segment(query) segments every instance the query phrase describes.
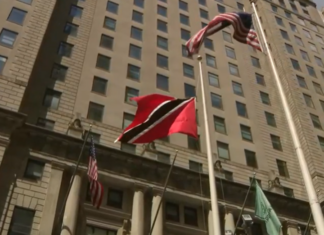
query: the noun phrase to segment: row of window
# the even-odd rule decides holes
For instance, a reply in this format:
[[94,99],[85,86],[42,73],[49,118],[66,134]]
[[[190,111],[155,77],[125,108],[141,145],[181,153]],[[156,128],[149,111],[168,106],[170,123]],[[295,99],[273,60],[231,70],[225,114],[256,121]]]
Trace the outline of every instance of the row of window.
[[[306,3],[300,1],[299,3],[301,7],[302,11],[304,15],[303,16],[309,19],[311,18],[307,8],[309,6],[305,4]],[[299,14],[297,7],[294,1],[295,0],[289,0],[290,6],[294,13]],[[281,7],[283,7],[285,10],[287,7],[284,0],[278,0],[279,3]],[[276,12],[278,11],[278,7],[272,4],[271,5],[272,9],[275,13]],[[291,14],[287,11],[285,11],[286,16],[289,18],[291,18]],[[304,21],[304,20],[298,17],[300,20]],[[271,1],[273,0],[269,0]],[[305,22],[304,23],[305,25]]]

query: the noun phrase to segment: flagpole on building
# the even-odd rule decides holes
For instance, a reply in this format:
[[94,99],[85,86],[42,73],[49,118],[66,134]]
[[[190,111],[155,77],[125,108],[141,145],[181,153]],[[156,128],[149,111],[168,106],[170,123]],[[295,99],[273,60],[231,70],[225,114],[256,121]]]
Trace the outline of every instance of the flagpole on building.
[[68,198],[70,192],[73,184],[74,179],[80,164],[81,160],[85,145],[86,145],[88,138],[91,132],[92,126],[90,123],[90,127],[84,139],[82,147],[78,157],[78,159],[75,167],[70,181],[68,189],[63,202],[60,212],[58,216],[58,223],[60,223],[63,217],[62,217]]
[[315,190],[310,172],[308,168],[307,164],[301,145],[297,132],[293,117],[289,108],[287,99],[281,83],[277,69],[273,59],[272,54],[269,48],[265,34],[263,30],[255,4],[256,0],[250,0],[260,31],[263,40],[268,54],[267,55],[269,59],[273,74],[274,74],[274,79],[277,85],[279,94],[287,121],[288,125],[290,131],[300,167],[309,201],[315,224],[319,235],[324,235],[324,220],[320,204]]
[[152,224],[151,227],[149,234],[150,235],[152,235],[153,230],[158,216],[158,214],[162,204],[166,190],[169,180],[172,170],[174,166],[175,162],[178,152],[178,150],[177,149],[171,166],[170,167],[165,183],[161,197],[161,199],[158,206],[157,211],[156,211],[154,219]]
[[216,188],[216,183],[214,169],[214,165],[211,145],[210,132],[209,126],[207,109],[205,91],[205,90],[202,67],[202,58],[199,54],[197,58],[197,59],[199,63],[200,83],[201,89],[204,122],[206,139],[207,160],[208,160],[209,182],[210,186],[211,208],[212,210],[213,228],[214,231],[209,231],[209,234],[214,235],[221,235],[221,230],[219,214],[218,202]]

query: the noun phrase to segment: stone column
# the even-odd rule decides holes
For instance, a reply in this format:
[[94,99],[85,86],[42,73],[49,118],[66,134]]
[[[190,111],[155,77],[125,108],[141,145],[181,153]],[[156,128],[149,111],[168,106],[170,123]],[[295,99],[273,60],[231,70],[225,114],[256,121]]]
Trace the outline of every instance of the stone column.
[[75,235],[76,229],[76,224],[78,215],[79,201],[80,197],[81,181],[82,181],[80,172],[77,172],[74,179],[67,201],[65,208],[63,219],[62,227],[61,231],[61,235]]
[[212,211],[211,207],[209,207],[208,216],[208,233],[209,235],[213,235],[214,228],[213,227],[213,220]]
[[234,234],[235,228],[235,220],[232,212],[231,211],[227,211],[225,214],[224,223],[225,221],[224,228],[225,232],[227,231],[232,233],[233,234]]
[[43,213],[40,224],[39,234],[46,234],[50,232],[51,234],[53,227],[55,218],[55,214],[57,206],[57,203],[59,194],[58,190],[60,185],[61,185],[62,178],[65,166],[63,164],[53,163],[52,162],[51,168],[52,166],[50,181],[48,185],[47,194],[44,207],[43,209]]
[[132,235],[144,235],[144,209],[145,211],[144,204],[144,196],[146,189],[147,188],[143,185],[135,185],[134,190],[133,203],[132,207],[131,232]]
[[[162,191],[153,189],[152,210],[151,208],[151,226],[152,226],[159,204],[163,198],[161,197]],[[154,228],[152,232],[152,235],[163,235],[163,204],[162,204],[158,213],[158,215],[155,223]]]

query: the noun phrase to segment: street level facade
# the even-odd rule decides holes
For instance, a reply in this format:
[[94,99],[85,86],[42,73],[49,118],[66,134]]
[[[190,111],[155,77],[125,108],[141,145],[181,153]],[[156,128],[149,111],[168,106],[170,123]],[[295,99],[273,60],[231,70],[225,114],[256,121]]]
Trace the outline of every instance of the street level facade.
[[[178,154],[152,235],[199,234],[211,234],[212,226],[207,165],[200,86],[198,82],[199,71],[197,58],[187,58],[184,43],[216,15],[226,12],[241,11],[252,12],[250,2],[243,0],[122,0],[2,0],[0,7],[0,234],[74,234],[141,235],[148,234],[162,196],[163,186],[176,150]],[[310,208],[295,151],[266,53],[257,51],[233,40],[233,28],[227,28],[205,40],[200,51],[203,61],[203,75],[206,82],[208,113],[215,167],[222,230],[234,230],[237,222],[239,234],[245,234],[239,215],[249,188],[251,179],[255,176],[282,222],[284,234],[295,235],[304,233],[310,214]],[[257,9],[279,72],[320,202],[324,204],[324,177],[323,172],[324,126],[324,65],[322,60],[324,53],[324,23],[313,1],[274,0],[270,1],[258,0]],[[130,97],[158,93],[180,98],[196,96],[198,133],[200,137],[197,141],[179,133],[155,142],[155,148],[139,145],[114,143],[115,139],[132,120],[136,111],[136,106]],[[89,203],[87,171],[89,144],[81,151],[84,139],[90,128],[95,144],[99,170],[99,180],[103,183],[105,190],[102,206],[98,211]],[[64,210],[62,208],[76,162],[81,152],[83,156]],[[254,192],[252,187],[243,213],[254,215]],[[263,223],[255,218],[251,229],[253,234],[267,234]],[[312,221],[307,234],[317,234]]]

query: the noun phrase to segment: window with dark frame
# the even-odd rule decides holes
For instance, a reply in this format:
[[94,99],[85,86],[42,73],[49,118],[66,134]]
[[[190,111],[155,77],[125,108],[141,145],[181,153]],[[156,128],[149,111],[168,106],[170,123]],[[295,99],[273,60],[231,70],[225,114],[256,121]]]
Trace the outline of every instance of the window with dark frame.
[[258,167],[256,156],[256,153],[252,151],[248,150],[244,150],[245,154],[246,162],[247,166],[255,168],[259,168]]
[[185,206],[184,207],[184,223],[188,225],[194,226],[198,226],[198,216],[197,209]]
[[71,57],[72,52],[74,45],[64,42],[60,42],[59,48],[58,51],[58,55],[67,57]]
[[101,36],[100,43],[100,47],[105,48],[111,50],[113,49],[114,38],[107,35],[102,34]]
[[43,106],[47,108],[56,109],[58,109],[60,100],[62,93],[58,91],[53,90],[48,88],[45,93],[43,102]]
[[4,45],[5,46],[11,47],[15,45],[14,44],[18,35],[18,33],[12,31],[7,29],[3,28],[0,33],[0,44]]
[[119,6],[117,3],[110,1],[108,1],[107,4],[106,10],[109,12],[116,14],[118,14],[118,10]]
[[98,104],[99,103],[89,102],[87,118],[88,119],[95,121],[102,122],[104,111],[104,105]]
[[127,78],[128,78],[138,81],[140,80],[140,74],[141,68],[137,66],[130,64],[128,64],[127,74]]
[[25,17],[26,17],[27,12],[23,10],[13,7],[9,15],[7,20],[14,23],[21,25],[23,25]]
[[26,234],[31,234],[34,218],[36,212],[33,210],[16,206],[15,205],[13,212],[10,225],[8,231],[8,235],[16,235],[20,234],[22,235]]
[[173,203],[167,202],[165,206],[165,210],[166,218],[167,221],[179,222],[180,220],[180,218],[179,205]]
[[97,93],[103,95],[105,95],[106,94],[107,84],[108,81],[106,79],[95,76],[93,79],[92,88],[92,92]]
[[66,77],[67,73],[68,67],[58,64],[54,64],[52,69],[51,78],[56,79],[54,80],[64,81]]
[[113,207],[115,208],[122,209],[123,203],[123,191],[115,189],[109,188],[108,191],[107,202],[107,206]]
[[105,17],[104,22],[104,27],[110,30],[115,31],[116,27],[116,20],[108,17]]
[[110,70],[110,64],[111,58],[107,56],[100,54],[98,54],[96,64],[96,68],[102,69],[108,71]]
[[64,29],[64,33],[65,33],[71,36],[77,36],[79,26],[75,24],[68,22],[66,22]]
[[28,159],[28,161],[25,170],[24,174],[24,178],[26,178],[34,180],[38,180],[42,178],[43,173],[45,165],[45,163],[44,162],[33,159]]
[[82,16],[83,10],[84,9],[75,5],[72,5],[70,9],[70,16],[77,18],[81,18]]
[[157,81],[156,83],[156,87],[163,90],[168,91],[169,89],[169,81],[168,77],[161,74],[157,74],[156,81]]

